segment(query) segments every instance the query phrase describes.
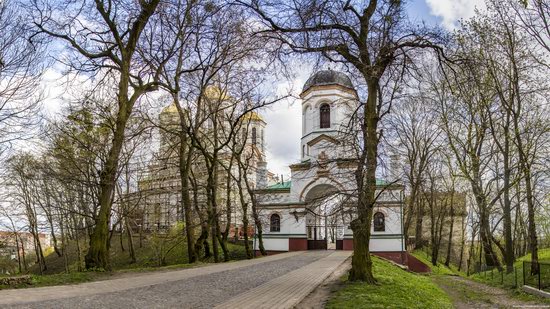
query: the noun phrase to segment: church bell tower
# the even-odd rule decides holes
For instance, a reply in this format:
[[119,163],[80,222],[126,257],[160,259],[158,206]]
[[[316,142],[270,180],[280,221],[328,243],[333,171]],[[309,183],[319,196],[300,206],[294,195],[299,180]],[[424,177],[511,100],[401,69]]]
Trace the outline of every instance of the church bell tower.
[[312,159],[316,159],[320,156],[329,158],[337,155],[333,148],[338,144],[341,137],[350,123],[351,117],[358,103],[356,91],[350,78],[344,73],[331,70],[322,70],[312,75],[306,82],[300,95],[302,102],[302,127],[301,150],[301,160],[306,161]]

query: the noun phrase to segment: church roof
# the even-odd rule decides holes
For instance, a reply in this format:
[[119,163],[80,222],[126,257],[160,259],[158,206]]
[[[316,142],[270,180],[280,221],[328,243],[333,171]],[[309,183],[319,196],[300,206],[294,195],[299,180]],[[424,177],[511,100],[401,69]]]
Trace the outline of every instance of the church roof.
[[339,85],[347,88],[354,89],[353,83],[349,77],[344,73],[336,71],[330,70],[321,70],[312,75],[306,82],[303,87],[302,92],[306,91],[310,88],[315,86],[330,85]]
[[267,189],[277,190],[278,189],[290,189],[291,185],[291,181],[287,181],[283,182],[280,182],[278,183],[267,187]]
[[[273,185],[267,187],[266,189],[270,190],[285,189],[290,189],[291,187],[291,181],[287,181],[283,182],[279,182]],[[376,186],[386,186],[390,184],[390,183],[385,180],[381,179],[376,179]]]
[[258,121],[265,122],[263,118],[257,113],[253,111],[249,112],[245,115],[244,115],[243,119],[245,120],[254,121]]

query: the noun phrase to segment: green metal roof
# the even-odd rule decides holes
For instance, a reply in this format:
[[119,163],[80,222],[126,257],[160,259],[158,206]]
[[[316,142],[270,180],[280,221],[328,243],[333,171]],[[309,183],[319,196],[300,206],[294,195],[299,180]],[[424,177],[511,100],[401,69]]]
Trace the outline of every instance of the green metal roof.
[[[280,189],[290,189],[291,187],[291,181],[286,181],[282,183],[280,183],[280,182],[273,185],[267,187],[266,189],[271,189],[275,190]],[[391,184],[385,180],[381,179],[376,179],[376,186],[385,186]]]
[[287,182],[278,183],[267,187],[267,189],[290,189],[291,185],[291,181],[285,181]]

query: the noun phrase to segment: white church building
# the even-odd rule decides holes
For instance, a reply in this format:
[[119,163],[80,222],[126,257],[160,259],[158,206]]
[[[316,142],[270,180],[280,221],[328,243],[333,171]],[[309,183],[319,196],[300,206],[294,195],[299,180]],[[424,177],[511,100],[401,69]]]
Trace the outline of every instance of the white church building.
[[[263,219],[263,244],[266,251],[271,254],[279,252],[326,249],[345,250],[353,250],[353,234],[350,228],[350,223],[354,215],[354,206],[356,199],[354,172],[357,166],[353,144],[349,142],[351,119],[359,104],[356,91],[350,79],[346,74],[330,70],[316,72],[307,80],[300,95],[302,102],[302,134],[300,147],[301,161],[290,166],[291,172],[291,181],[282,182],[257,190],[258,207]],[[405,250],[403,231],[403,201],[404,189],[402,185],[388,183],[382,180],[377,180],[378,197],[374,212],[370,245],[371,252],[391,258],[400,257],[402,263]],[[259,242],[255,239],[255,250],[259,249]]]

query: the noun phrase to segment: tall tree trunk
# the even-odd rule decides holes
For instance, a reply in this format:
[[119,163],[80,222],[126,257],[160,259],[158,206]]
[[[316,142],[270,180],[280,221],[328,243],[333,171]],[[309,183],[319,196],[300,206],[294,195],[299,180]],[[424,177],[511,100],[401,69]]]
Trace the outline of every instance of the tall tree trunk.
[[486,264],[489,266],[493,266],[500,267],[500,265],[492,247],[490,235],[490,230],[488,216],[484,210],[480,215],[480,234],[481,244],[485,257]]
[[418,250],[422,249],[423,245],[423,221],[424,211],[423,204],[421,203],[416,203],[415,230],[415,249]]
[[369,246],[373,213],[373,208],[375,204],[377,156],[378,144],[377,125],[379,116],[376,109],[378,102],[379,80],[366,75],[365,80],[367,81],[368,91],[367,101],[364,107],[362,137],[364,144],[364,148],[360,156],[359,163],[355,175],[356,183],[358,191],[357,212],[357,217],[351,223],[351,228],[353,232],[353,237],[354,252],[352,258],[352,266],[349,277],[350,281],[364,281],[371,284],[377,283],[372,271],[372,261]]
[[529,242],[531,257],[531,274],[538,274],[540,270],[538,263],[538,244],[536,227],[535,220],[535,210],[534,201],[532,189],[530,170],[526,168],[525,172],[526,195],[528,215],[528,230]]
[[[132,107],[125,96],[128,91],[128,87],[129,77],[122,74],[119,89],[119,108],[112,143],[106,160],[105,165],[100,174],[99,195],[99,213],[95,219],[95,225],[89,240],[89,250],[85,257],[85,264],[87,269],[96,268],[110,270],[110,266],[108,250],[109,232],[109,226],[111,214],[112,199],[118,167],[120,155],[124,141],[124,137],[127,121]],[[126,85],[121,84],[126,83]]]
[[40,203],[42,202],[38,201],[38,202],[42,207],[46,216],[50,229],[50,235],[52,239],[53,243],[54,250],[58,257],[59,257],[63,256],[58,246],[58,241],[55,232],[53,217],[51,210],[50,191],[48,185],[44,180],[41,184],[44,188],[44,190],[45,206]]
[[123,219],[125,222],[125,218],[124,218],[120,220],[119,225],[120,230],[119,233],[119,240],[122,253],[123,252],[125,251],[123,240],[124,229],[123,228]]
[[[513,118],[514,131],[515,139],[519,155],[519,163],[524,177],[527,207],[528,233],[531,257],[531,274],[538,274],[540,270],[538,263],[538,244],[535,217],[535,206],[532,183],[532,174],[530,157],[535,153],[529,153],[529,147],[526,147],[530,140],[524,141],[525,137],[521,135],[521,130],[519,122],[522,120],[520,118],[523,114],[523,99],[520,84],[521,83],[519,74],[520,70],[516,61],[516,59],[513,55],[509,58],[512,64],[513,79],[512,77],[513,88],[515,95],[515,101],[514,108],[511,109],[511,113]],[[527,129],[536,130],[532,126]]]
[[26,272],[28,269],[28,264],[26,259],[26,255],[24,243],[22,240],[20,235],[19,234],[19,238],[21,245],[21,250],[23,262],[24,271]]
[[[248,181],[243,175],[243,170],[241,162],[237,162],[239,170],[239,177],[236,182],[240,200],[242,213],[241,212],[242,218],[244,243],[247,259],[253,259],[253,253],[250,247],[249,242],[249,238],[248,231],[249,227],[248,208],[248,203],[247,203],[242,184],[242,181]],[[240,158],[237,159],[240,160]]]
[[195,252],[198,257],[204,248],[204,259],[210,258],[211,256],[210,248],[208,242],[209,231],[210,227],[209,226],[210,216],[207,212],[206,218],[199,207],[199,188],[196,179],[192,178],[194,175],[190,170],[190,175],[189,180],[192,186],[193,191],[193,205],[198,216],[200,221],[201,233],[195,242],[194,247]]
[[251,259],[253,258],[253,254],[251,248],[250,248],[248,231],[249,227],[249,223],[248,216],[247,207],[248,209],[247,203],[245,203],[242,208],[243,210],[243,215],[242,213],[243,219],[242,218],[243,228],[243,233],[245,250],[247,258],[247,259]]
[[[465,222],[463,215],[462,217],[461,230],[461,243],[459,259],[458,267],[458,271],[461,271],[462,267],[466,242],[466,228],[468,224],[468,217]],[[473,236],[473,232],[472,230],[472,234]]]
[[[251,185],[246,177],[244,177],[244,181],[251,203],[252,216],[254,221],[255,228],[255,232],[258,239],[258,248],[262,256],[266,256],[267,252],[265,249],[263,242],[263,226],[257,206],[258,205],[255,192]],[[246,175],[247,171],[242,164],[241,167],[244,171],[243,176]],[[249,231],[245,230],[246,234]]]
[[22,271],[21,255],[19,241],[18,237],[17,232],[14,232],[15,239],[16,245],[17,256],[18,266],[18,272],[21,273]]
[[[218,165],[219,163],[217,153],[215,150],[210,159],[205,157],[208,162],[207,163],[208,174],[207,185],[208,214],[211,231],[212,252],[213,252],[214,260],[217,264],[220,261],[219,254],[218,240],[220,236],[219,216],[217,203],[218,191]],[[213,121],[213,131],[216,132],[217,128],[217,121]],[[217,146],[217,135],[214,138],[214,150]]]
[[469,251],[468,255],[467,266],[467,271],[468,275],[470,271],[471,261],[475,258],[474,254],[476,253],[474,252],[475,246],[475,239],[477,231],[475,226],[473,226],[472,229],[472,234],[471,238]]
[[256,236],[258,239],[258,248],[262,256],[266,256],[267,255],[267,251],[265,249],[263,242],[263,226],[257,209],[257,205],[255,201],[252,201],[251,205],[254,222],[256,229]]
[[514,251],[512,235],[512,224],[511,211],[510,188],[510,183],[511,171],[509,165],[509,144],[506,140],[505,144],[506,154],[504,154],[504,175],[503,210],[504,228],[504,232],[505,250],[504,259],[506,266],[506,272],[509,273],[513,272],[514,262]]
[[439,228],[437,236],[437,250],[435,250],[437,255],[435,259],[436,262],[436,264],[439,258],[439,253],[441,245],[441,240],[443,236],[444,218],[445,220],[446,214],[446,205],[444,208],[444,211],[439,214],[438,216]]
[[479,231],[481,243],[485,256],[485,261],[488,266],[497,266],[500,270],[500,264],[492,247],[490,226],[488,207],[485,193],[483,191],[481,183],[483,181],[479,171],[480,169],[479,157],[473,157],[472,170],[473,177],[470,181],[472,190],[474,195],[477,206],[478,207],[480,224]]
[[[226,184],[225,182],[226,188],[226,196],[225,219],[226,219],[224,231],[222,232],[218,229],[219,240],[223,253],[224,257],[224,261],[229,261],[229,252],[227,246],[227,242],[229,235],[231,224],[231,194],[232,190],[231,185],[232,184],[231,179],[231,174],[234,161],[234,154],[233,152],[226,172]],[[235,221],[235,229],[237,229],[236,223]]]
[[[445,266],[449,267],[451,258],[452,245],[453,235],[454,229],[453,231],[454,223],[454,215],[455,217],[454,208],[454,193],[455,195],[454,188],[451,192],[450,211],[450,218],[451,220],[449,230],[448,240],[446,258],[444,264]],[[453,188],[454,186],[454,181],[453,183]]]
[[63,258],[64,268],[66,273],[69,273],[69,270],[68,259],[66,255],[67,236],[66,236],[64,220],[60,214],[58,214],[59,222],[60,235],[62,244],[61,245],[61,251]]
[[[498,128],[494,125],[491,117],[489,117],[493,139],[502,155],[503,173],[503,219],[504,223],[503,227],[505,244],[503,250],[503,255],[507,273],[513,272],[514,254],[512,232],[511,205],[510,193],[511,181],[510,152],[510,126],[511,114],[510,109],[506,106],[510,100],[513,100],[513,93],[511,98],[507,99],[503,92],[497,86],[497,92],[501,99],[506,115],[502,125],[504,137],[502,137],[498,134]],[[490,69],[491,76],[495,76],[494,72]],[[494,79],[498,81],[498,77]]]
[[[185,225],[186,240],[187,244],[188,259],[189,263],[195,263],[197,260],[197,253],[195,250],[194,241],[193,222],[191,200],[189,192],[190,191],[189,180],[189,172],[192,167],[192,161],[193,149],[188,146],[187,136],[185,132],[180,132],[179,155],[179,166],[181,190],[181,203],[183,210]],[[180,117],[180,121],[184,121],[183,117]]]
[[133,264],[137,262],[136,257],[133,240],[133,236],[132,231],[130,227],[129,219],[127,217],[125,220],[125,224],[127,233],[128,241],[129,256],[130,258],[130,264]]

